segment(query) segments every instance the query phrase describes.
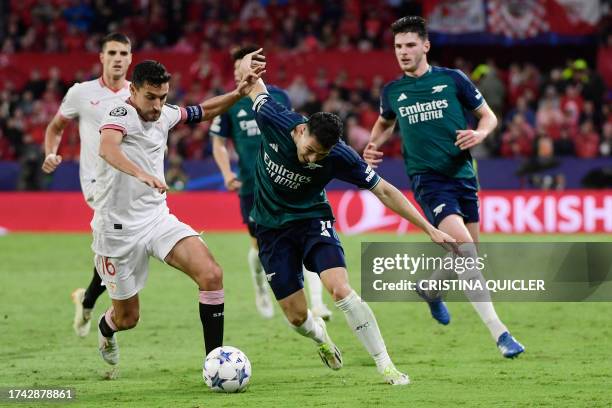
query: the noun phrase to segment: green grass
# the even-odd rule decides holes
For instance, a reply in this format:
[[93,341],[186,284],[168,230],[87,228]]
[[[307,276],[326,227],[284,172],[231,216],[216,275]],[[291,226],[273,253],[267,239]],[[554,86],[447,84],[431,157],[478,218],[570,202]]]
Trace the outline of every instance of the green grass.
[[[210,234],[205,238],[225,272],[226,310],[225,343],[239,347],[250,357],[254,374],[247,393],[234,395],[209,393],[200,376],[203,352],[201,327],[197,310],[197,290],[186,276],[152,259],[148,283],[141,295],[141,321],[136,329],[118,334],[122,357],[119,379],[110,381],[103,378],[106,367],[98,355],[95,330],[85,339],[76,338],[71,327],[73,310],[69,295],[73,288],[86,285],[91,277],[90,235],[17,234],[0,237],[0,387],[75,387],[77,400],[68,406],[103,407],[171,407],[392,406],[405,407],[484,406],[593,407],[611,404],[612,367],[610,363],[612,303],[501,303],[496,306],[500,316],[528,350],[519,360],[504,360],[469,304],[451,303],[453,322],[449,327],[437,326],[422,303],[372,303],[393,362],[411,375],[412,385],[395,389],[382,383],[368,355],[349,330],[340,312],[336,310],[327,329],[343,351],[345,368],[335,373],[322,365],[312,343],[291,331],[277,309],[273,320],[262,320],[255,310],[250,276],[246,268],[247,235],[243,234]],[[366,235],[343,238],[353,285],[358,290],[360,241],[391,241],[420,238],[416,236]],[[611,240],[609,236],[532,236],[530,240]],[[96,307],[96,317],[110,303],[105,293]],[[515,241],[526,237],[494,236],[486,240]]]

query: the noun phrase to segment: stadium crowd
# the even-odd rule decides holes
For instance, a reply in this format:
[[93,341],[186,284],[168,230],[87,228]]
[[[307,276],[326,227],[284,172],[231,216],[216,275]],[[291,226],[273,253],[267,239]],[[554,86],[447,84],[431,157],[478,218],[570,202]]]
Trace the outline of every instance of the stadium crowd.
[[[243,0],[223,1],[200,0],[192,1],[55,1],[13,0],[0,4],[11,11],[0,13],[0,41],[2,53],[84,51],[98,52],[98,40],[109,30],[122,31],[131,37],[135,51],[160,49],[201,55],[189,71],[174,74],[169,102],[177,104],[193,104],[231,87],[232,72],[225,72],[206,56],[212,49],[228,50],[235,44],[258,41],[270,52],[283,48],[305,52],[324,49],[353,50],[365,51],[390,47],[392,40],[388,25],[398,14],[419,13],[420,1],[364,1],[324,2],[305,0],[300,2]],[[498,132],[472,152],[477,157],[511,157],[572,156],[587,158],[612,156],[612,105],[610,96],[599,74],[583,60],[570,61],[566,66],[543,70],[531,64],[516,63],[504,68],[497,67],[494,61],[488,60],[479,65],[458,58],[453,64],[473,79],[500,120]],[[18,160],[34,164],[42,161],[45,128],[57,110],[64,94],[71,84],[63,82],[58,68],[32,69],[28,82],[20,90],[7,81],[0,89],[0,160]],[[295,110],[309,114],[321,110],[337,113],[345,120],[347,141],[358,151],[363,150],[378,114],[379,97],[384,81],[382,77],[349,79],[344,70],[332,78],[324,67],[313,77],[292,76],[290,72],[278,76],[276,85],[286,88]],[[201,159],[211,155],[207,123],[192,127],[181,126],[170,135],[169,150],[171,162],[178,162],[182,159]],[[76,123],[66,130],[59,152],[66,160],[78,160],[80,146]],[[395,138],[384,147],[387,156],[400,156],[400,138]],[[88,73],[77,71],[73,82],[80,82],[100,75],[97,65]],[[612,35],[608,35],[601,47],[612,47]],[[181,76],[187,76],[194,81],[181,81]]]

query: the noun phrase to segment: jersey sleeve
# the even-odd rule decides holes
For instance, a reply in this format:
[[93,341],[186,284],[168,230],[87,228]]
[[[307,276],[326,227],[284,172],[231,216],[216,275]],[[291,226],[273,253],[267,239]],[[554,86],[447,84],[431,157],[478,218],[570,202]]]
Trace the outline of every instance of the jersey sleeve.
[[58,113],[63,117],[70,119],[76,119],[79,115],[79,110],[80,102],[78,96],[78,90],[77,88],[78,84],[74,84],[68,91],[64,97],[62,101]]
[[394,120],[396,117],[396,113],[392,109],[389,99],[389,87],[388,85],[382,88],[380,99],[380,115],[385,119],[390,120]]
[[212,122],[209,131],[211,135],[220,137],[227,138],[231,137],[230,126],[230,119],[228,114],[225,113],[215,117]]
[[253,109],[255,113],[255,119],[262,134],[266,134],[266,129],[273,129],[278,132],[287,133],[291,131],[298,125],[306,122],[303,116],[288,109],[266,93],[262,93],[256,97],[253,105]]
[[101,121],[100,126],[100,132],[105,129],[111,129],[119,131],[125,136],[127,133],[129,118],[129,114],[128,109],[124,106],[119,105],[110,109],[107,114],[105,114]]
[[334,170],[335,169],[334,177],[338,179],[354,185],[360,188],[371,190],[378,184],[381,178],[355,151],[344,143],[341,142],[334,148],[335,160]]
[[180,107],[176,105],[166,104],[163,107],[167,107],[166,111],[168,122],[168,129],[171,129],[186,119],[186,112],[185,108]]
[[464,107],[469,110],[472,111],[477,109],[483,105],[485,101],[482,95],[469,78],[460,70],[456,69],[450,71],[457,88],[457,95],[459,100]]

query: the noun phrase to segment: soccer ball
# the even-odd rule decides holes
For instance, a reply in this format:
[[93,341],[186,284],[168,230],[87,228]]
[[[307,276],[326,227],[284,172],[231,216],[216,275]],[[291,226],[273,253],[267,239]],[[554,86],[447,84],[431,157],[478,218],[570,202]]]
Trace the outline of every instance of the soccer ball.
[[231,393],[245,391],[251,378],[251,365],[249,360],[245,354],[237,348],[229,346],[221,346],[211,351],[206,357],[203,368],[203,378],[205,382],[213,391]]

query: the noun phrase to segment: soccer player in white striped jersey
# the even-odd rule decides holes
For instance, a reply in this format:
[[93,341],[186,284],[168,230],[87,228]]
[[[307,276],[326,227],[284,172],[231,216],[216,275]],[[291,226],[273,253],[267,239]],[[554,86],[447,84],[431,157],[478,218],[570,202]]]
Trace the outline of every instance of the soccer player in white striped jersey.
[[[87,204],[93,209],[93,197],[96,165],[99,160],[98,152],[100,140],[99,128],[102,117],[106,114],[109,106],[125,99],[129,96],[129,82],[125,78],[132,60],[131,45],[128,37],[119,33],[111,33],[102,40],[99,58],[102,65],[102,77],[73,85],[66,94],[57,113],[47,127],[45,137],[45,150],[46,158],[42,167],[46,173],[53,173],[62,161],[62,157],[57,154],[64,130],[71,120],[78,119],[81,145],[79,165],[79,173],[81,189]],[[106,290],[94,266],[93,276],[87,288],[77,288],[72,293],[72,299],[75,305],[73,328],[78,336],[85,337],[90,331],[92,310],[98,297]]]
[[96,174],[96,187],[94,195],[94,217],[92,221],[94,261],[98,271],[108,290],[113,305],[100,318],[98,328],[99,350],[104,360],[112,366],[118,363],[119,353],[115,332],[135,327],[139,319],[139,292],[144,287],[148,273],[148,264],[150,255],[184,272],[199,286],[199,313],[203,329],[206,354],[222,345],[224,322],[224,293],[221,269],[200,237],[193,229],[170,214],[166,201],[167,186],[164,180],[164,153],[169,131],[179,123],[196,123],[220,115],[248,93],[263,71],[263,66],[248,72],[234,91],[185,108],[166,104],[171,76],[160,62],[148,60],[137,64],[133,73],[129,99],[110,108],[102,119],[100,126],[100,160]]

